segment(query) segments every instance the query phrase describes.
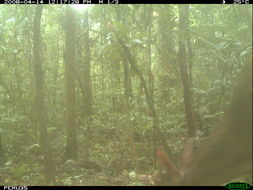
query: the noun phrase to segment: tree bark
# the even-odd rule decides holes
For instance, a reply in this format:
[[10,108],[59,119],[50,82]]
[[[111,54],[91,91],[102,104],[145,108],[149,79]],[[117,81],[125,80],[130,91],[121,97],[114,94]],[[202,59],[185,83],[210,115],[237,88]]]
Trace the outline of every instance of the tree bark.
[[186,38],[185,40],[186,32],[186,24],[188,23],[188,19],[189,13],[188,14],[189,9],[189,5],[179,5],[179,42],[178,59],[182,81],[183,87],[183,91],[185,108],[187,124],[187,128],[188,134],[189,137],[193,137],[196,135],[196,131],[193,116],[192,106],[191,97],[191,90],[189,82],[189,78],[187,66],[186,51]]
[[75,48],[76,50],[75,41],[76,43],[75,36],[76,36],[75,31],[76,26],[75,25],[75,13],[73,9],[69,6],[66,6],[65,21],[65,50],[64,54],[65,68],[65,77],[66,99],[66,123],[67,139],[65,153],[64,158],[67,159],[76,159],[77,157],[77,148],[76,115],[76,108],[75,85]]
[[84,20],[84,27],[85,31],[84,42],[84,48],[85,52],[84,63],[84,69],[83,73],[84,83],[84,90],[85,88],[84,95],[84,116],[86,121],[87,131],[86,139],[87,139],[86,143],[85,143],[87,148],[86,151],[87,156],[87,160],[89,160],[89,153],[90,141],[89,137],[91,136],[91,131],[90,129],[92,117],[92,104],[93,100],[92,95],[92,86],[91,82],[90,65],[90,59],[91,61],[90,52],[90,46],[89,27],[89,17],[88,10],[85,11]]
[[34,63],[33,65],[35,81],[35,106],[37,119],[39,127],[40,135],[40,142],[42,153],[44,157],[44,161],[43,161],[45,180],[46,178],[47,183],[51,181],[54,177],[55,169],[52,157],[52,153],[50,150],[50,144],[47,130],[48,120],[48,115],[47,110],[45,105],[44,84],[43,74],[42,67],[42,62],[41,35],[40,30],[41,21],[43,6],[41,5],[36,7],[35,15],[34,19],[33,28],[33,47]]

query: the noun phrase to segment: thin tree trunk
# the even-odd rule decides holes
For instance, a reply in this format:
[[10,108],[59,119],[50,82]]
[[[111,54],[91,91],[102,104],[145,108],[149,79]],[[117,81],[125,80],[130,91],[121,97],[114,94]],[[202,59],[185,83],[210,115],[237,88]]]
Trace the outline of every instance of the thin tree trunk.
[[[147,85],[142,73],[141,72],[136,63],[136,62],[129,49],[123,41],[123,39],[122,41],[112,27],[112,29],[113,31],[119,44],[123,50],[125,54],[132,69],[136,72],[140,79],[145,95],[150,111],[152,115],[153,121],[153,132],[154,148],[156,151],[156,145],[158,141],[159,140],[166,151],[173,161],[175,160],[175,159],[169,147],[166,142],[162,133],[161,132],[159,125],[159,117],[155,107],[154,104],[153,100],[151,98],[150,93],[148,89]],[[156,157],[155,154],[154,157]]]

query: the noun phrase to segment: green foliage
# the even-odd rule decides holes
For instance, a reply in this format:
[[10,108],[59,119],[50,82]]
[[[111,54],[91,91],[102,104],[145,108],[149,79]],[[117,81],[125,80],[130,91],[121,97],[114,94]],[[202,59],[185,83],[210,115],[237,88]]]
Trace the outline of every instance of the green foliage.
[[[83,77],[85,72],[86,51],[84,47],[86,30],[83,25],[84,19],[83,13],[77,14],[76,27],[77,32],[76,67],[75,76],[82,80],[76,83],[76,116],[79,156],[84,159],[89,154],[89,159],[102,166],[102,172],[64,165],[62,160],[66,141],[65,88],[64,37],[64,5],[44,6],[41,29],[42,41],[42,65],[46,108],[48,112],[47,123],[47,132],[50,141],[57,172],[53,185],[151,185],[148,174],[152,172],[153,156],[153,131],[152,126],[153,120],[142,84],[137,73],[129,64],[129,60],[115,38],[114,31],[118,34],[121,39],[129,49],[146,83],[159,117],[160,127],[168,143],[175,154],[179,154],[187,137],[182,83],[177,62],[178,38],[178,5],[136,5],[92,6],[89,10],[89,37],[91,65],[92,107],[92,117],[89,129],[84,114],[85,103],[81,87],[86,82]],[[6,159],[4,166],[0,168],[0,178],[6,184],[45,185],[41,165],[43,154],[40,146],[39,129],[35,108],[34,96],[36,92],[33,72],[32,31],[35,6],[9,5],[0,7],[0,132],[2,145],[5,151]],[[252,37],[251,6],[211,5],[190,5],[189,41],[193,52],[192,57],[187,57],[187,61],[192,60],[191,73],[191,83],[193,110],[196,116],[198,136],[205,136],[215,125],[226,109],[229,104],[238,74],[245,62],[252,53]],[[126,96],[125,77],[125,63],[129,66],[128,76],[131,90],[131,95]]]

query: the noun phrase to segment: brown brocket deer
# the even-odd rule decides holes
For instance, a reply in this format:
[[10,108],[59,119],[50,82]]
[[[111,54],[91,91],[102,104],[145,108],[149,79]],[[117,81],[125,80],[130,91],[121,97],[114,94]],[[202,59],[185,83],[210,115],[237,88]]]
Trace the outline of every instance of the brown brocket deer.
[[204,141],[196,152],[191,153],[191,148],[185,148],[182,166],[178,168],[174,165],[168,156],[163,151],[157,151],[157,157],[160,163],[169,176],[167,185],[221,185],[230,182],[232,179],[246,175],[252,175],[252,60],[247,64],[246,64],[242,72],[233,95],[233,97],[229,108],[225,113],[223,118],[211,135]]

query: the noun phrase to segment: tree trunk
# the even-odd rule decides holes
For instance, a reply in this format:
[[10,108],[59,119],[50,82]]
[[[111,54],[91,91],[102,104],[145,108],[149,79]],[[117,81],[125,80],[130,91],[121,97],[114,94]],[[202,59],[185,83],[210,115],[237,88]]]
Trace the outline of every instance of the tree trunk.
[[65,40],[65,50],[64,54],[65,68],[65,77],[66,99],[66,123],[67,139],[65,153],[64,159],[76,159],[77,157],[77,143],[76,120],[76,108],[75,85],[75,42],[76,44],[75,35],[76,37],[75,30],[75,13],[71,6],[66,6],[65,21],[65,35],[66,33]]
[[180,71],[182,80],[183,88],[184,101],[186,114],[187,125],[188,135],[190,137],[194,137],[196,134],[195,126],[193,116],[192,106],[191,97],[191,91],[189,82],[189,78],[187,66],[186,51],[186,38],[185,40],[186,32],[186,26],[189,14],[188,12],[189,10],[189,6],[187,5],[180,5],[178,6],[179,10],[179,42],[178,59],[180,67]]
[[34,63],[33,67],[34,71],[35,83],[35,106],[39,128],[40,134],[40,142],[42,153],[44,157],[44,161],[43,161],[45,180],[46,178],[47,183],[51,181],[54,177],[55,169],[53,162],[52,156],[52,152],[50,150],[50,145],[47,130],[48,119],[48,115],[45,104],[44,87],[44,83],[42,67],[42,60],[41,51],[42,53],[41,44],[41,36],[40,29],[41,21],[43,6],[41,5],[36,7],[35,18],[34,16],[33,33],[33,47]]
[[90,141],[89,137],[91,136],[91,132],[90,128],[92,117],[92,104],[93,100],[92,95],[92,86],[91,82],[90,65],[90,59],[91,61],[90,54],[90,48],[89,29],[89,17],[88,10],[86,10],[84,17],[84,30],[85,28],[84,44],[85,56],[84,61],[84,69],[83,73],[84,83],[84,90],[85,88],[84,95],[84,115],[86,123],[87,128],[86,143],[85,143],[87,148],[86,150],[87,158],[86,156],[88,162],[89,159],[89,153]]

